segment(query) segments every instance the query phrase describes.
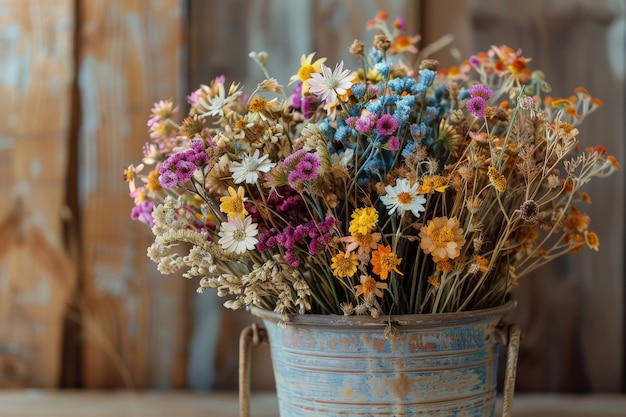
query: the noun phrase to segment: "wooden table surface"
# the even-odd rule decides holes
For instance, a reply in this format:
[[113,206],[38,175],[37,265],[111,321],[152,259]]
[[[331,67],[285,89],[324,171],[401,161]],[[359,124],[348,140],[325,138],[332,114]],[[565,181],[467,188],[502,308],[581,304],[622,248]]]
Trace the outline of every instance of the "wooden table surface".
[[[239,417],[237,394],[232,392],[199,393],[174,391],[151,391],[135,393],[115,391],[56,391],[34,390],[0,390],[0,417]],[[626,396],[602,395],[593,395],[589,396],[517,394],[514,401],[514,417],[626,417]],[[257,393],[251,399],[251,417],[278,417],[275,393]]]

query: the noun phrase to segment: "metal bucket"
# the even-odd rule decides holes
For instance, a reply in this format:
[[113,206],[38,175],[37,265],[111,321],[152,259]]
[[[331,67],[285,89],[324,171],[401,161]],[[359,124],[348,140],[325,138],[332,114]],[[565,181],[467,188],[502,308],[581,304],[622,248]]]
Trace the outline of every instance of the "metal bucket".
[[[460,313],[394,316],[375,319],[363,316],[293,315],[287,324],[282,324],[280,315],[253,307],[252,313],[262,318],[270,343],[280,413],[282,417],[360,416],[434,416],[481,417],[494,415],[497,383],[497,367],[498,347],[507,338],[502,323],[502,315],[514,307],[514,302],[492,309]],[[390,322],[397,331],[392,338],[385,338],[385,330]],[[245,339],[242,333],[242,342],[244,360],[250,352],[245,352]],[[505,403],[510,410],[513,387]],[[514,379],[515,362],[507,379]],[[246,391],[245,383],[239,390]],[[242,416],[248,416],[242,407]],[[520,341],[516,331],[516,344]]]

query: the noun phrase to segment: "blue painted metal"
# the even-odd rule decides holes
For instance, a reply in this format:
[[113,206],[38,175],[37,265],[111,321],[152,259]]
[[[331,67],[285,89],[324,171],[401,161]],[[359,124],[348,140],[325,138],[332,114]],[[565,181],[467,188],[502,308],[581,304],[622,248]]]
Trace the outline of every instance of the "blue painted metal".
[[386,339],[384,333],[389,317],[375,319],[363,316],[293,315],[287,325],[281,324],[281,315],[254,308],[252,313],[262,318],[269,337],[281,417],[370,416],[430,416],[481,417],[494,415],[497,378],[498,326],[504,313],[513,308],[515,303],[511,302],[503,306],[486,310],[450,314],[392,316],[391,321],[398,332],[394,338]]

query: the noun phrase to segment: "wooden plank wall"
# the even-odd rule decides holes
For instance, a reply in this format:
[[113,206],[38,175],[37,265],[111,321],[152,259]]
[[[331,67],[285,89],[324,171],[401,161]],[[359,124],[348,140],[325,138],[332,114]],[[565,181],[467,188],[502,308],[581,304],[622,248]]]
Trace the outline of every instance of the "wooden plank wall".
[[138,160],[141,147],[147,140],[146,120],[153,102],[162,98],[173,98],[179,103],[183,101],[184,53],[184,2],[180,0],[80,0],[77,18],[80,22],[78,86],[81,93],[81,128],[79,138],[80,157],[79,198],[81,204],[82,258],[81,270],[84,341],[83,346],[83,381],[86,388],[126,387],[143,388],[147,387],[170,388],[182,387],[185,383],[184,366],[186,355],[186,293],[189,283],[178,277],[162,277],[146,257],[146,249],[151,242],[149,229],[129,219],[130,202],[127,185],[121,179],[121,168]]
[[64,234],[64,221],[69,215],[65,205],[70,120],[74,25],[73,4],[72,0],[44,1],[2,0],[0,4],[0,110],[0,122],[0,246],[0,387],[31,385],[53,387],[59,383],[64,311],[76,285],[76,273]]
[[[457,36],[453,45],[464,55],[502,42],[521,47],[547,73],[557,94],[565,95],[580,82],[605,101],[605,109],[591,117],[588,129],[623,162],[624,156],[624,25],[626,14],[622,0],[578,0],[571,2],[476,0],[328,0],[306,1],[279,0],[0,0],[0,109],[6,117],[0,118],[0,233],[0,387],[18,387],[154,388],[237,389],[237,341],[240,329],[253,320],[246,312],[225,312],[215,295],[195,295],[195,282],[160,275],[144,253],[151,240],[149,229],[127,217],[132,205],[122,175],[123,167],[138,160],[140,147],[147,140],[146,121],[153,101],[171,97],[184,108],[184,96],[221,73],[252,88],[262,77],[247,55],[248,51],[269,51],[269,72],[283,81],[298,69],[300,55],[315,51],[332,65],[344,58],[349,67],[347,49],[355,37],[369,42],[373,36],[362,27],[379,9],[407,19],[408,33],[423,33],[424,45],[451,31]],[[623,208],[624,186],[622,174],[592,190],[594,226],[603,239],[602,250],[551,266],[519,290],[520,306],[515,317],[527,334],[520,360],[518,386],[525,391],[618,391],[623,387],[624,359]],[[270,389],[273,383],[267,347],[254,352],[253,389]],[[437,56],[448,65],[457,61],[448,50]]]

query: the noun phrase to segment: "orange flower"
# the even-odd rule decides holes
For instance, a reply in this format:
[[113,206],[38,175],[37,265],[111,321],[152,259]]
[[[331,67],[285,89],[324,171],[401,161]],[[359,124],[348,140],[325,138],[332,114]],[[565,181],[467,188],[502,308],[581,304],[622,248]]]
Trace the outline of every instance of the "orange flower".
[[615,157],[616,156],[610,155],[607,158],[608,161],[619,171],[621,171],[621,166]]
[[572,206],[571,211],[565,222],[564,226],[564,230],[569,231],[575,231],[581,233],[586,230],[589,224],[590,220],[589,216],[584,213],[580,212],[575,206]]
[[584,241],[585,241],[584,237],[580,233],[572,232],[565,236],[564,243],[570,246],[569,253],[576,253],[582,251]]
[[584,231],[584,238],[586,243],[589,248],[597,252],[599,251],[599,245],[600,243],[599,238],[595,232]]
[[393,271],[400,275],[404,274],[396,268],[401,262],[403,258],[398,258],[396,254],[391,252],[391,247],[389,246],[378,245],[378,249],[372,253],[371,262],[375,274],[379,275],[382,280],[386,280],[390,272]]
[[360,285],[355,286],[356,291],[355,295],[358,297],[359,295],[363,295],[365,299],[375,296],[382,298],[384,294],[382,290],[387,289],[387,283],[377,282],[374,278],[369,275],[362,275],[360,278]]
[[404,52],[417,53],[418,51],[417,47],[414,45],[422,38],[418,35],[412,36],[410,37],[402,35],[396,35],[394,39],[394,43],[390,46],[390,51],[392,54],[396,54]]

